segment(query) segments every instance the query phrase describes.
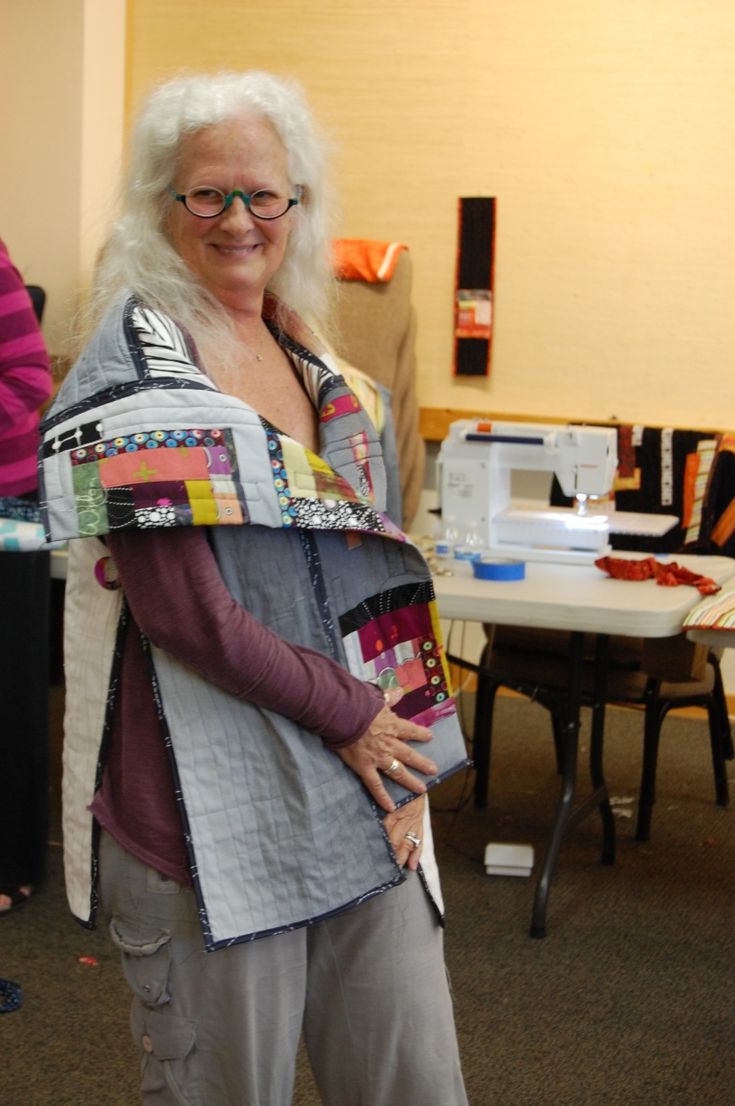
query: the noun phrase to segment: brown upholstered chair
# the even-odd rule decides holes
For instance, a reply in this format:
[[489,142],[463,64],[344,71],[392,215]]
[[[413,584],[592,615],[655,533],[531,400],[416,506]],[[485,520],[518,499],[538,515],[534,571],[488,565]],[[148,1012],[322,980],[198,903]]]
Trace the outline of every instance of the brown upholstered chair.
[[[716,802],[724,807],[730,802],[725,760],[733,758],[733,743],[717,653],[680,636],[649,641],[613,635],[610,640],[606,703],[642,705],[644,712],[643,760],[636,832],[637,840],[648,840],[656,791],[656,770],[661,728],[668,712],[678,707],[699,706],[707,710]],[[483,652],[477,692],[474,759],[476,768],[475,805],[486,806],[489,778],[494,700],[499,687],[506,686],[544,705],[550,712],[558,764],[562,754],[559,702],[568,682],[569,633],[504,626],[486,626],[487,643]],[[582,699],[588,706],[593,704],[593,681],[594,635],[585,635]]]
[[360,280],[340,280],[337,313],[336,354],[343,360],[367,374],[390,391],[398,454],[399,474],[403,504],[403,526],[407,529],[416,512],[423,482],[425,449],[419,430],[419,413],[416,392],[416,357],[415,352],[416,316],[411,299],[412,269],[410,253],[402,249],[391,280],[373,283]]

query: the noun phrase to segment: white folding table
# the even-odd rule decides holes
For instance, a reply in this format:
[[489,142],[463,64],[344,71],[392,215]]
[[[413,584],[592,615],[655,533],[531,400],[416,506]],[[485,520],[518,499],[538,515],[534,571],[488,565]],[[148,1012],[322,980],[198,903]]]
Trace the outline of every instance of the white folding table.
[[[606,675],[609,635],[616,634],[646,638],[665,638],[681,632],[684,617],[702,597],[696,588],[686,585],[672,587],[658,586],[654,580],[632,581],[612,579],[595,566],[528,561],[523,580],[495,581],[474,579],[469,563],[456,561],[450,563],[451,575],[435,575],[434,583],[440,616],[447,619],[570,631],[571,639],[570,673],[563,731],[562,784],[549,843],[535,891],[530,934],[535,937],[545,936],[548,895],[558,853],[565,831],[597,808],[600,812],[603,828],[602,862],[614,862],[615,830],[602,765]],[[575,803],[582,683],[584,633],[596,634],[595,683],[590,753],[591,795]],[[683,555],[658,558],[663,561],[672,561],[723,584],[735,574],[735,558]],[[616,555],[636,560],[648,554],[622,553]]]

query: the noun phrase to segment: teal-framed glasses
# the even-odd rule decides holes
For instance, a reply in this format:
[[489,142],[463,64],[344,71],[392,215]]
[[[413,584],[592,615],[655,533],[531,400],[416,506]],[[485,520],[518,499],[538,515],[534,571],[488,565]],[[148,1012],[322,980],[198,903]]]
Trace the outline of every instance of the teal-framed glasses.
[[207,186],[199,186],[183,193],[170,190],[176,201],[181,202],[190,213],[200,218],[213,218],[221,214],[231,206],[235,198],[239,196],[253,217],[264,220],[272,220],[280,218],[291,208],[299,203],[299,198],[289,198],[268,190],[259,190],[249,195],[238,189],[226,194],[219,189]]

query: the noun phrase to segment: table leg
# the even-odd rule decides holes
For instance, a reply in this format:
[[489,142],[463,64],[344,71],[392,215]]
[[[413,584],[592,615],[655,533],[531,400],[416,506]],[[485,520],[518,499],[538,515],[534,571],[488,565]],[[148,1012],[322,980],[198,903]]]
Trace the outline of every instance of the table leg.
[[483,808],[487,806],[490,764],[490,750],[491,734],[495,695],[498,687],[492,683],[489,667],[490,645],[484,647],[479,664],[475,669],[477,677],[477,685],[473,734],[473,758],[475,770],[475,784],[474,801],[476,807]]
[[532,937],[544,937],[546,932],[546,913],[551,882],[560,846],[566,830],[585,818],[596,806],[600,811],[603,833],[602,862],[612,864],[615,857],[615,825],[603,773],[603,747],[607,676],[609,657],[609,635],[601,634],[597,636],[595,649],[590,757],[590,772],[592,791],[585,799],[574,805],[575,796],[584,662],[584,633],[572,632],[570,643],[569,684],[565,704],[562,732],[562,786],[550,842],[535,892],[530,933]]
[[576,631],[571,634],[570,647],[569,683],[566,700],[565,716],[562,727],[563,765],[561,792],[550,841],[535,892],[530,933],[532,937],[541,938],[546,934],[546,912],[551,881],[559,849],[570,818],[576,785],[578,742],[582,691],[584,634]]
[[593,790],[590,800],[599,806],[602,821],[603,839],[601,859],[603,863],[612,864],[615,859],[615,823],[603,774],[603,749],[605,714],[607,697],[607,674],[609,662],[609,634],[599,634],[596,639],[590,750],[590,774]]

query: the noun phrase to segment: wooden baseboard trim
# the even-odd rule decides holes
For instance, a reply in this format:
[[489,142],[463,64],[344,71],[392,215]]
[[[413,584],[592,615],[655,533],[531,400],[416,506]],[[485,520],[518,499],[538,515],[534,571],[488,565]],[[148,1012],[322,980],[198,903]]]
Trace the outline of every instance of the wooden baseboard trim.
[[[472,410],[429,407],[421,407],[419,413],[419,428],[421,436],[428,442],[441,442],[446,438],[451,422],[461,419],[486,418],[493,421],[527,422],[565,425],[570,422],[581,423],[587,421],[600,426],[620,426],[619,420],[599,419],[583,419],[572,417],[546,416],[516,412],[512,413],[478,409]],[[691,428],[706,433],[717,434],[733,432],[709,427]],[[646,423],[648,427],[656,424]]]

